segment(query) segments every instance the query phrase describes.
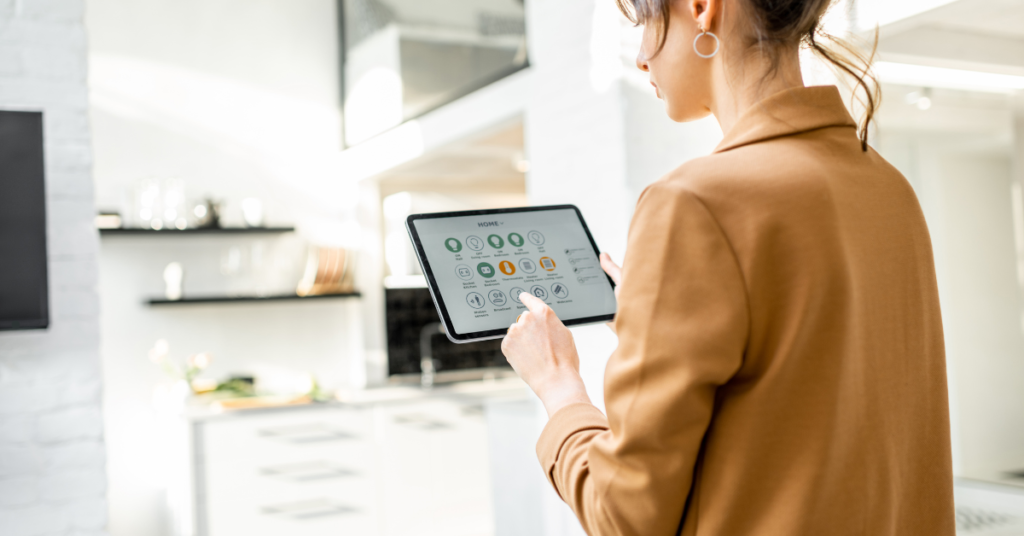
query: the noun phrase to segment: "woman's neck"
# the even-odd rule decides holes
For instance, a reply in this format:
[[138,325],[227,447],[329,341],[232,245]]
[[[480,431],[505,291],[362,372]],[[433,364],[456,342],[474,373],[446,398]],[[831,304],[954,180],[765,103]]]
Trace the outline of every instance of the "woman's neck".
[[777,69],[770,77],[766,77],[768,69],[763,59],[754,54],[749,55],[746,62],[737,62],[728,66],[724,60],[717,64],[722,67],[715,70],[713,78],[712,101],[709,108],[718,121],[723,133],[729,132],[741,116],[750,108],[766,98],[779,92],[804,86],[799,60],[798,51],[794,49],[782,55]]

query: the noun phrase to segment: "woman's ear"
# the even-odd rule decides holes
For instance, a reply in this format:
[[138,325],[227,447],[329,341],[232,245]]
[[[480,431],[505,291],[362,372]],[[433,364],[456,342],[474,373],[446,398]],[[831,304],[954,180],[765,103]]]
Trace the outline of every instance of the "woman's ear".
[[712,31],[714,21],[720,6],[720,0],[686,0],[689,5],[689,9],[690,13],[697,25],[707,31]]

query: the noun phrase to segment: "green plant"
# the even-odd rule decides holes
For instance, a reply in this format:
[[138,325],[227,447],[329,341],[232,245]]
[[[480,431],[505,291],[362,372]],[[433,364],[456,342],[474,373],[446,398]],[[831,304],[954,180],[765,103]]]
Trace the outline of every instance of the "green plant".
[[248,397],[255,396],[254,380],[250,377],[232,377],[225,381],[218,383],[213,392],[233,397]]

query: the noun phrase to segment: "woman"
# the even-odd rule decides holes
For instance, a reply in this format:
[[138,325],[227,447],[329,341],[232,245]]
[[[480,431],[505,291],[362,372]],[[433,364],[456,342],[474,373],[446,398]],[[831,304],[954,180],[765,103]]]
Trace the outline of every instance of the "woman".
[[951,459],[942,327],[930,241],[923,214],[906,179],[867,145],[868,122],[877,99],[869,91],[866,120],[857,127],[835,87],[803,87],[797,49],[804,42],[868,86],[862,71],[820,46],[819,21],[831,0],[632,0],[619,6],[645,29],[637,66],[648,74],[671,119],[686,122],[713,113],[726,135],[712,155],[688,162],[647,188],[637,204],[622,271],[604,254],[601,263],[620,287],[616,326],[620,344],[605,369],[605,416],[590,403],[578,371],[578,357],[570,333],[542,301],[522,294],[528,309],[511,327],[501,347],[511,364],[541,399],[550,417],[536,450],[552,484],[591,535],[954,535]]

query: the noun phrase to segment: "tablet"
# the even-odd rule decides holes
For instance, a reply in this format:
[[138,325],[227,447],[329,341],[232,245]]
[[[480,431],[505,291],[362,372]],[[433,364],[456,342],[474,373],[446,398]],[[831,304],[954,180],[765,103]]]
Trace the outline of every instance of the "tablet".
[[519,299],[519,293],[528,292],[546,302],[566,325],[612,321],[616,310],[614,284],[599,265],[599,252],[578,208],[572,205],[559,205],[410,215],[406,225],[434,302],[449,339],[457,343],[504,337],[509,327],[526,308]]

